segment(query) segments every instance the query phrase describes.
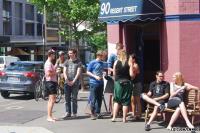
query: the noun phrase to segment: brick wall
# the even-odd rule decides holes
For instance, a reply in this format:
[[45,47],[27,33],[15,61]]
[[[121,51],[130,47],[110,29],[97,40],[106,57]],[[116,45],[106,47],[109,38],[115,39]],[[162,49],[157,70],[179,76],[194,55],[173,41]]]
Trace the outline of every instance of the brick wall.
[[180,61],[181,67],[180,65],[180,70],[184,73],[186,81],[187,81],[196,85],[200,86],[200,50],[200,21],[196,22],[192,21],[193,22],[184,21],[186,22],[180,22],[180,41],[181,45],[180,50]]
[[[166,79],[170,81],[171,81],[171,77],[173,73],[177,71],[181,71],[183,74],[187,82],[188,82],[195,85],[200,86],[200,74],[199,70],[200,66],[200,51],[199,53],[200,45],[200,21],[191,20],[183,21],[176,20],[174,21],[170,21],[164,22],[163,26],[162,43],[162,67],[163,69],[166,73]],[[200,0],[165,0],[166,15],[170,15],[189,14],[187,15],[194,14],[199,14],[200,12]]]
[[200,0],[164,0],[165,6],[166,15],[170,15],[183,14],[196,14],[200,13]]

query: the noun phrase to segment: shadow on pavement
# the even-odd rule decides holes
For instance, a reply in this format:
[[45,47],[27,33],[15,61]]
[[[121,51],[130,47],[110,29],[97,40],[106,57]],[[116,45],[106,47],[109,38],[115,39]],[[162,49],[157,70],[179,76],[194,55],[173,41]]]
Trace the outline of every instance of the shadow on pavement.
[[22,94],[19,95],[15,95],[11,96],[13,95],[9,96],[10,97],[6,99],[22,100],[31,100],[35,98],[31,97],[33,96]]
[[58,118],[57,121],[61,121],[70,120],[76,120],[87,119],[91,117],[89,115],[85,115],[83,116],[77,116],[75,117],[71,116],[73,117],[63,118]]

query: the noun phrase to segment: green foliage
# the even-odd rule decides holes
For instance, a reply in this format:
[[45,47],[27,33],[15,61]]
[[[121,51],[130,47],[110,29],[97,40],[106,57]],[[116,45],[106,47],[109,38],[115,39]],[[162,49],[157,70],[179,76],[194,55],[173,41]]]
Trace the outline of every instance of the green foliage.
[[98,50],[103,50],[107,49],[107,47],[106,34],[103,32],[99,33],[93,35],[89,37],[87,41],[88,41],[89,45],[93,48],[95,52]]
[[[77,42],[78,42],[79,39],[92,38],[95,40],[94,38],[98,35],[95,34],[100,31],[104,31],[105,29],[105,24],[102,24],[98,22],[99,6],[99,1],[97,0],[30,0],[31,2],[37,6],[41,13],[42,11],[43,13],[44,5],[48,14],[49,14],[47,20],[48,23],[53,20],[57,20],[61,27],[60,28],[60,34],[65,37],[66,40],[73,40]],[[79,30],[81,25],[82,24],[87,25],[87,27],[83,30]]]

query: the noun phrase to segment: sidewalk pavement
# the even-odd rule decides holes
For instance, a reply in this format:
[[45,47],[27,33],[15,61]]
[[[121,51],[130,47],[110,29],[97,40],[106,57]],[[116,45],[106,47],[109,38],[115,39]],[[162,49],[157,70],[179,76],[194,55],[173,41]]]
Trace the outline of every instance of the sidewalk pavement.
[[42,127],[32,127],[18,126],[0,126],[0,133],[54,133]]
[[[111,118],[107,115],[105,115],[103,119],[93,120],[91,120],[89,115],[85,113],[88,102],[88,92],[79,92],[78,109],[78,117],[76,118],[70,118],[66,120],[61,119],[65,113],[65,109],[64,98],[61,103],[55,104],[53,111],[53,116],[54,116],[60,120],[54,123],[52,122],[48,122],[46,119],[46,113],[39,117],[35,119],[33,119],[24,123],[14,123],[16,124],[8,123],[1,123],[0,129],[0,133],[112,133],[110,132],[117,133],[131,133],[135,132],[140,133],[145,133],[144,126],[145,125],[144,120],[134,121],[130,120],[126,123],[122,123],[122,118],[117,118],[117,122],[111,122]],[[40,111],[46,112],[47,101],[42,100],[38,102],[35,102],[34,99],[29,102],[26,103],[30,105],[29,108],[31,111],[40,109]],[[171,131],[167,130],[166,130],[164,126],[159,126],[157,122],[154,122],[151,126],[152,130],[147,133],[169,133]],[[108,104],[109,95],[105,94],[106,103]],[[102,102],[102,112],[106,113],[104,104]],[[26,109],[27,111],[27,107],[23,107]],[[18,116],[19,119],[22,116]]]

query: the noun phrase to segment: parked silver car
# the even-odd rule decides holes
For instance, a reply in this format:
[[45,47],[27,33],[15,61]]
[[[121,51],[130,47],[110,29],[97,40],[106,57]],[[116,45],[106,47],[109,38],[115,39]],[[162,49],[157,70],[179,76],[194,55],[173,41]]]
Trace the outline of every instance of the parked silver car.
[[41,78],[43,75],[43,62],[39,61],[18,61],[13,63],[12,63],[4,70],[0,72],[0,86],[1,96],[5,98],[8,98],[11,93],[19,94],[22,93],[29,94],[33,96],[36,82],[41,79]]

